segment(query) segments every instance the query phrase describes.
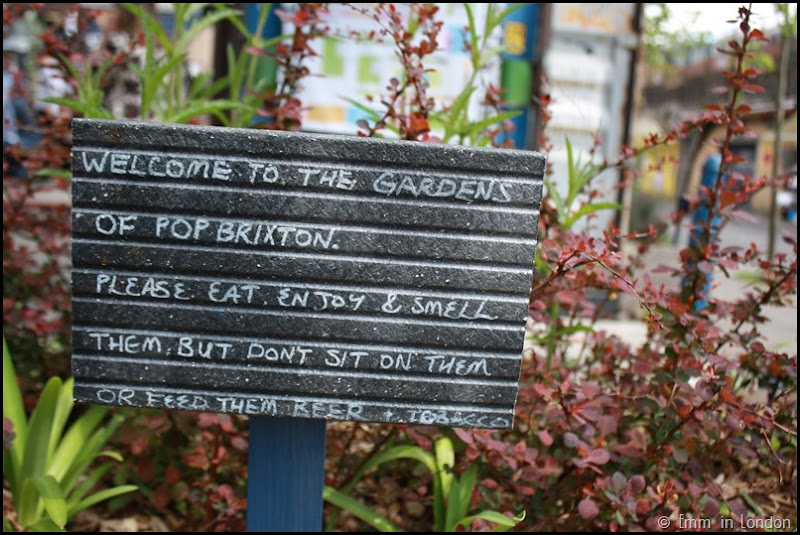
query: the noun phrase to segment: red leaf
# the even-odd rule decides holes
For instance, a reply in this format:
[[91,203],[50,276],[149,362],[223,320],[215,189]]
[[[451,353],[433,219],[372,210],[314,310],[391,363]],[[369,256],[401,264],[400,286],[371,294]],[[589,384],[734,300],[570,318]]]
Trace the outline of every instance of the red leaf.
[[556,391],[552,388],[547,387],[539,383],[535,383],[533,386],[534,390],[543,398],[548,398]]
[[578,506],[579,513],[584,520],[591,520],[596,517],[599,513],[599,508],[595,502],[588,498],[586,498],[580,502]]
[[161,484],[154,491],[152,499],[152,503],[155,507],[159,509],[163,509],[170,503],[171,499],[168,488],[166,484]]
[[605,449],[600,448],[596,448],[590,452],[585,461],[595,464],[601,465],[606,464],[610,460],[610,456],[609,452]]
[[636,514],[642,516],[646,515],[650,512],[652,508],[652,504],[650,500],[646,498],[641,498],[636,501],[635,510]]
[[578,436],[571,432],[566,432],[563,437],[564,445],[569,448],[573,448],[578,446],[580,444],[580,440]]
[[430,131],[429,124],[425,116],[420,113],[416,112],[411,114],[409,124],[409,132],[413,135],[419,135]]
[[552,445],[554,441],[552,437],[547,430],[544,430],[540,432],[539,431],[538,436],[543,445],[548,447]]
[[165,478],[168,483],[173,484],[177,483],[181,478],[180,473],[176,466],[171,463],[167,468],[165,472]]
[[467,444],[473,444],[474,442],[473,433],[469,431],[464,429],[456,428],[455,433],[461,440]]
[[631,477],[627,485],[627,491],[630,496],[637,496],[645,490],[646,486],[646,481],[642,475],[637,474]]
[[493,479],[489,478],[486,478],[482,480],[481,485],[489,489],[495,489],[499,486],[497,482]]
[[248,444],[247,440],[240,436],[233,436],[230,440],[231,445],[235,450],[243,452],[248,450]]

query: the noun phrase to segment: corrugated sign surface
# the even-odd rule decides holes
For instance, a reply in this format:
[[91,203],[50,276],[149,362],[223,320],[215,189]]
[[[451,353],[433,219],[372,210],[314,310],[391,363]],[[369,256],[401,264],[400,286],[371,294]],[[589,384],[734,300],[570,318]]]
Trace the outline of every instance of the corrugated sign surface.
[[75,120],[73,124],[73,288],[75,397],[81,401],[119,405],[345,420],[503,428],[512,424],[542,187],[543,157],[537,153],[493,150],[320,135],[112,121]]

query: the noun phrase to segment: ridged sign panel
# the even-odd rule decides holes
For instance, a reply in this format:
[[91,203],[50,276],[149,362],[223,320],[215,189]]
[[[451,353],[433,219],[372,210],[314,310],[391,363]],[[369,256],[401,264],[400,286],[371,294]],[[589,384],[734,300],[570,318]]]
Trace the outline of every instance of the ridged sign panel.
[[543,157],[535,153],[308,134],[118,121],[77,120],[73,121],[73,368],[76,400],[117,405],[326,419],[493,428],[512,426],[542,189]]

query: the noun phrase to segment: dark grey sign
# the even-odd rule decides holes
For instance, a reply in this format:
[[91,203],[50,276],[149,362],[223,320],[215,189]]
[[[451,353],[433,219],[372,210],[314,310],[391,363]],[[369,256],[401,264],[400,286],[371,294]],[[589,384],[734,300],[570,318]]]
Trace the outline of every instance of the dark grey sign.
[[541,195],[544,158],[539,154],[334,136],[115,121],[77,120],[73,121],[73,287],[75,399],[106,404],[343,420],[503,428],[512,426]]

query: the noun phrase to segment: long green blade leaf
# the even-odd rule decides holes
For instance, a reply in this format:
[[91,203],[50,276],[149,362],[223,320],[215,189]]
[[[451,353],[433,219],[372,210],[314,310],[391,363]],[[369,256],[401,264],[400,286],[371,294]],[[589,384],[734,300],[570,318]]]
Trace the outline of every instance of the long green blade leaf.
[[3,416],[12,422],[14,429],[15,437],[12,443],[10,452],[11,466],[14,476],[9,478],[9,483],[15,496],[20,490],[21,480],[20,476],[26,442],[28,426],[23,403],[11,355],[5,337],[3,337]]
[[43,508],[38,489],[32,478],[25,478],[21,485],[21,492],[16,504],[19,522],[25,527],[33,525],[40,519]]
[[54,417],[62,383],[60,378],[54,377],[48,380],[31,415],[29,430],[22,470],[22,478],[34,478],[45,474],[47,464],[48,450]]
[[238,17],[239,11],[234,9],[227,9],[210,13],[199,20],[192,23],[185,33],[180,37],[175,46],[176,51],[184,51],[192,39],[200,32],[204,29],[211,26],[224,19],[232,19]]
[[[87,440],[95,430],[109,409],[98,405],[93,405],[76,421],[72,425],[64,436],[52,457],[47,472],[63,484],[65,476],[77,457],[85,450]],[[69,485],[63,488],[69,490]]]
[[494,532],[505,532],[517,525],[525,518],[526,514],[524,511],[512,518],[510,518],[496,511],[485,511],[478,514],[466,517],[457,524],[464,527],[468,530],[474,520],[480,519],[499,524],[490,531]]
[[63,488],[69,490],[73,488],[79,478],[87,469],[89,465],[93,462],[118,426],[123,421],[124,417],[120,415],[116,415],[109,424],[96,430],[85,442],[83,448],[73,460],[61,482]]
[[81,113],[87,118],[108,119],[113,119],[113,115],[108,111],[95,105],[69,98],[61,97],[48,97],[41,100],[50,103],[54,103]]
[[228,100],[216,100],[207,102],[199,102],[192,104],[180,110],[175,114],[165,118],[165,122],[176,123],[184,123],[192,119],[206,114],[235,109],[249,110],[251,108],[239,102]]
[[67,503],[68,508],[71,508],[79,503],[92,489],[103,476],[109,471],[112,466],[112,462],[105,462],[96,468],[85,478],[81,482],[68,496]]
[[67,507],[63,492],[57,481],[51,476],[43,476],[32,479],[38,490],[43,502],[45,510],[56,525],[63,528],[66,524],[67,520]]
[[138,487],[134,485],[121,485],[100,491],[84,499],[74,506],[69,509],[68,516],[71,517],[75,514],[90,507],[95,504],[113,497],[138,490]]
[[48,462],[52,457],[56,447],[62,435],[65,426],[73,407],[73,397],[72,399],[74,379],[69,377],[63,384],[60,390],[54,413],[49,443],[47,450]]
[[564,223],[564,228],[569,228],[578,220],[582,217],[603,210],[618,210],[623,208],[621,204],[609,202],[592,202],[594,203],[584,205],[577,211],[569,216]]
[[447,512],[447,519],[445,525],[445,531],[454,531],[456,526],[467,514],[476,482],[477,476],[477,465],[472,465],[462,474],[457,484],[454,482],[452,490],[448,499]]
[[383,463],[400,459],[411,459],[416,460],[424,464],[433,475],[436,476],[437,470],[436,462],[432,454],[417,446],[400,445],[389,449],[373,456],[359,469],[345,488],[344,492],[349,493],[364,474],[373,468]]
[[327,501],[349,512],[353,515],[367,523],[374,528],[381,532],[397,532],[401,531],[388,520],[371,509],[343,493],[336,490],[330,487],[326,486],[323,491],[323,498]]
[[490,126],[515,117],[521,114],[521,111],[506,111],[494,116],[488,117],[476,123],[469,123],[460,133],[462,136],[471,136],[479,133]]

